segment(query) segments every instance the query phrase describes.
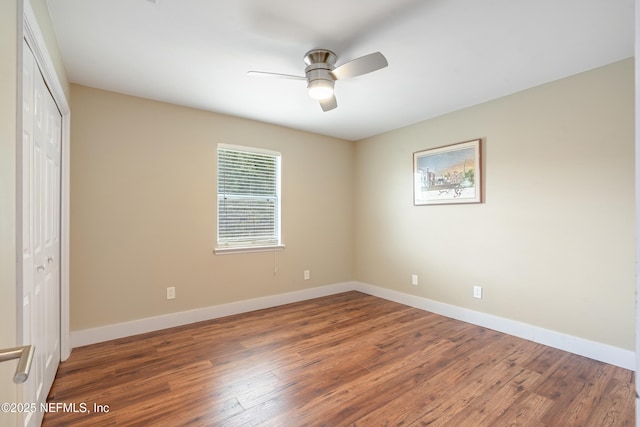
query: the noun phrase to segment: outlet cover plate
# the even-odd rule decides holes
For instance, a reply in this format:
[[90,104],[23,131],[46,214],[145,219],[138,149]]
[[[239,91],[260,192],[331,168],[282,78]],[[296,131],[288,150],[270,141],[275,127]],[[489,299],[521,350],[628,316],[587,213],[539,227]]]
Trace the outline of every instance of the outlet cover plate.
[[473,289],[473,294],[474,298],[482,299],[482,287],[480,286],[474,286]]

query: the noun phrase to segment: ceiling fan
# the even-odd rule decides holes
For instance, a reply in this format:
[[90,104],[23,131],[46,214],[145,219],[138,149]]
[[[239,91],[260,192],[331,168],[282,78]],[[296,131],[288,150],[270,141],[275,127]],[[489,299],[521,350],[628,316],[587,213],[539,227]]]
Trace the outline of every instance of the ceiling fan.
[[335,68],[337,57],[334,52],[324,49],[314,49],[305,54],[304,61],[307,65],[305,69],[305,76],[300,76],[258,71],[249,71],[248,75],[264,76],[307,81],[307,88],[311,97],[318,100],[323,111],[329,111],[337,107],[337,102],[334,93],[334,87],[335,81],[358,76],[372,72],[388,66],[386,58],[379,52],[372,53],[352,60]]

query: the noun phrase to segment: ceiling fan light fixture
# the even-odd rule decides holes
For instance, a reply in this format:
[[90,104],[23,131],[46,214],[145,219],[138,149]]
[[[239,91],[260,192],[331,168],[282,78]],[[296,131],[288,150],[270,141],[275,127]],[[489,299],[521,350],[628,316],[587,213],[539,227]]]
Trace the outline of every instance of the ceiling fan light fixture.
[[308,85],[308,90],[310,97],[316,100],[324,100],[329,98],[333,96],[334,90],[334,82],[329,80],[319,79],[310,81]]
[[286,74],[256,71],[249,71],[248,75],[264,75],[281,78],[301,80],[307,80],[308,93],[312,99],[319,101],[320,106],[324,112],[330,111],[337,108],[337,101],[334,92],[335,81],[354,77],[372,72],[388,66],[386,58],[378,51],[349,61],[336,68],[335,65],[337,57],[334,52],[324,49],[315,49],[308,52],[304,55],[305,69],[305,77]]

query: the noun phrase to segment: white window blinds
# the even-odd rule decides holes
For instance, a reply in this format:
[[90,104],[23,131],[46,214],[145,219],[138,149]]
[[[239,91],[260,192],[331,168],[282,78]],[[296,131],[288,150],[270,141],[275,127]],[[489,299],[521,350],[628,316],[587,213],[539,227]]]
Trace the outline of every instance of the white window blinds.
[[239,247],[246,248],[280,245],[280,154],[242,147],[218,145],[218,247]]

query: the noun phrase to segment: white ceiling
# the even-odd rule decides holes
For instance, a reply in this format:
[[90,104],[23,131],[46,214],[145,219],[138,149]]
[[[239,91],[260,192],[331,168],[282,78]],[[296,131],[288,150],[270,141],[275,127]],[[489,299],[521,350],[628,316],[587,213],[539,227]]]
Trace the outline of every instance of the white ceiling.
[[[47,0],[69,79],[75,83],[122,93],[276,124],[350,140],[358,140],[633,56],[634,30],[634,0],[204,0]],[[338,54],[337,65],[375,51],[383,52],[390,66],[370,74],[336,82],[337,109],[325,113],[307,93],[304,81],[247,77],[248,70],[259,70],[304,76],[303,55],[312,48],[327,48]]]

